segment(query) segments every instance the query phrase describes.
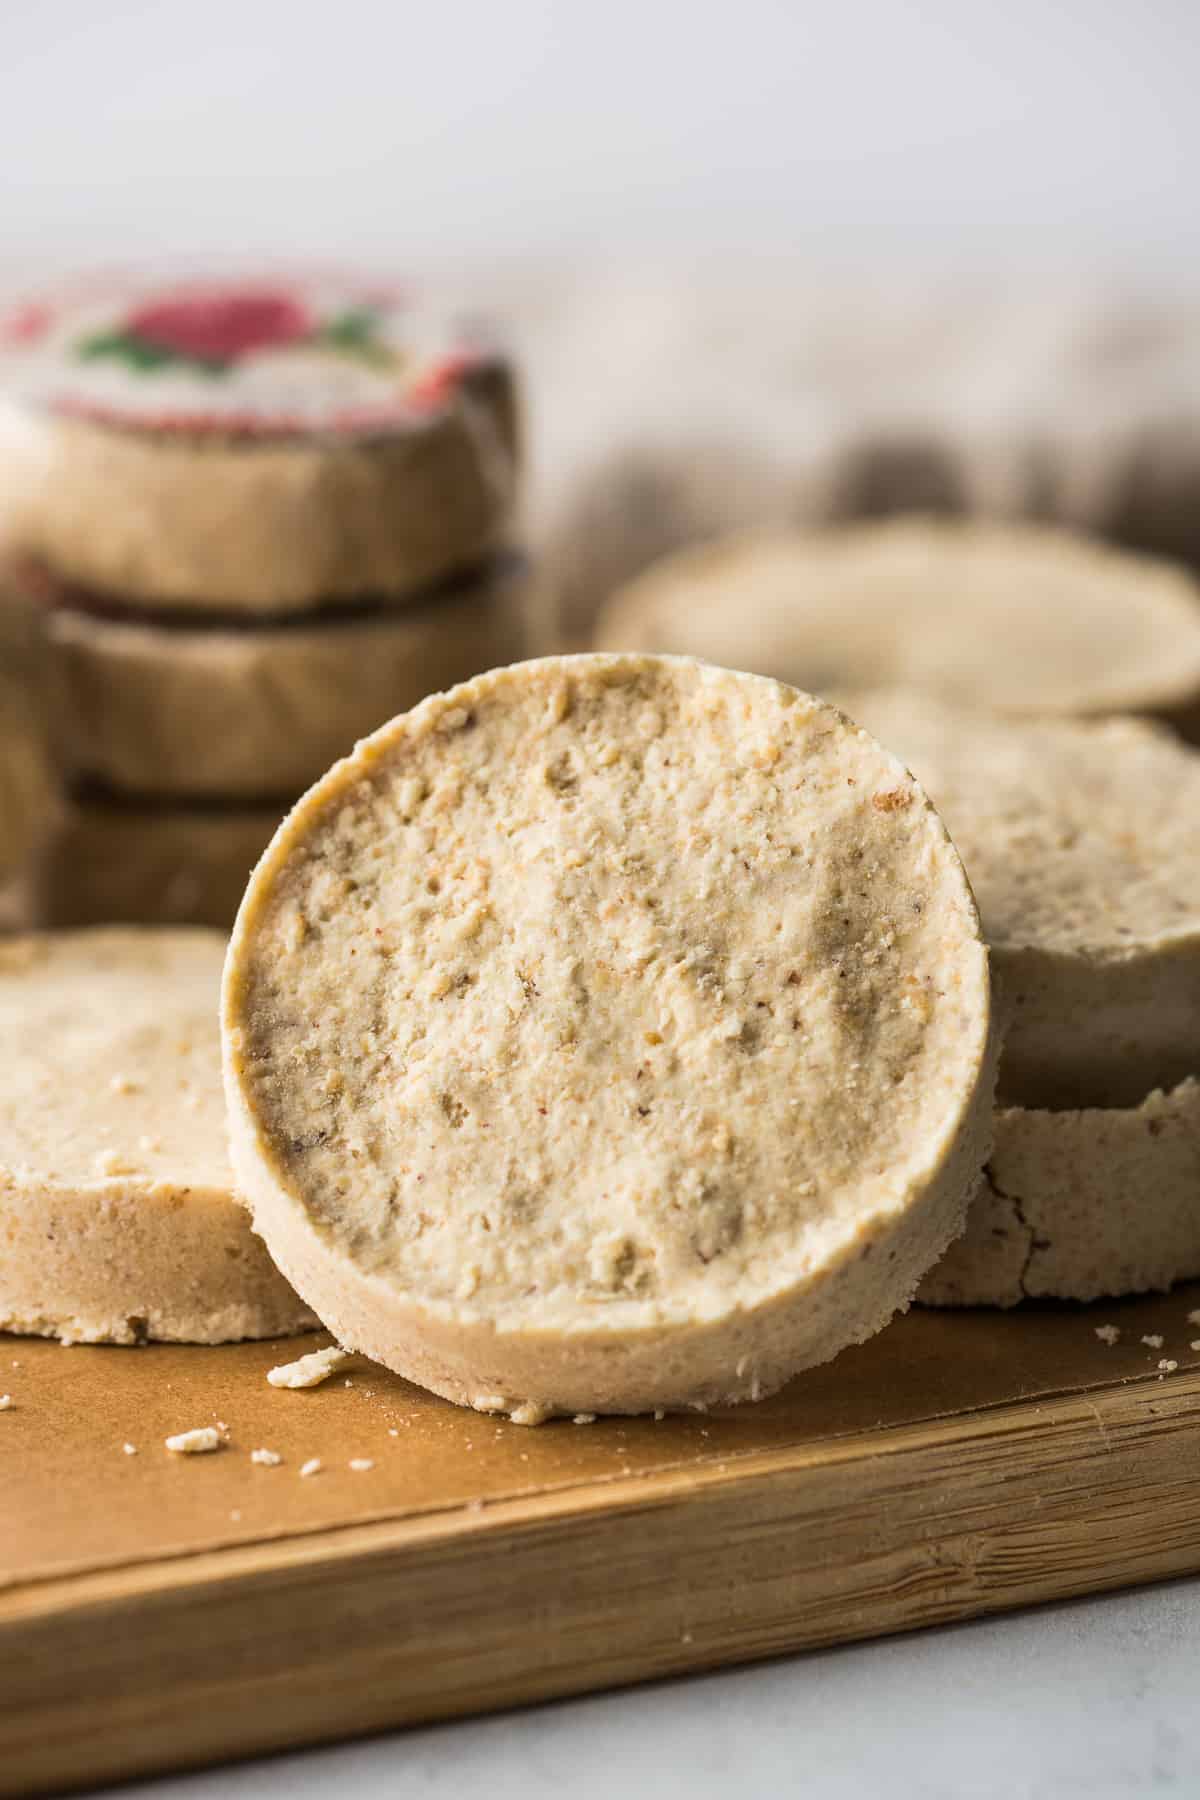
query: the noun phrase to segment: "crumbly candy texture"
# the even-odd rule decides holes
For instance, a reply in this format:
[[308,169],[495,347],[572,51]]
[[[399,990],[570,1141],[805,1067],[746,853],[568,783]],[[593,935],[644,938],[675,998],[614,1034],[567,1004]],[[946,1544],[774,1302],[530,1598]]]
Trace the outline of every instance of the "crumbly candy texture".
[[193,1429],[167,1437],[165,1441],[165,1447],[169,1452],[186,1455],[203,1454],[214,1452],[222,1447],[221,1433],[215,1427],[207,1426]]
[[274,1268],[236,1195],[225,1147],[216,1008],[224,940],[215,933],[106,931],[0,941],[0,1058],[6,1074],[0,1101],[0,1328],[80,1342],[135,1342],[145,1338],[218,1343],[304,1329],[313,1317]]
[[47,927],[80,927],[109,922],[163,926],[198,925],[229,931],[251,871],[280,821],[282,803],[208,808],[174,804],[113,803],[82,799],[66,808],[56,830],[33,863],[29,884],[34,918]]
[[988,1145],[992,1068],[987,959],[962,867],[922,792],[893,757],[832,709],[777,684],[672,658],[583,656],[516,665],[432,698],[363,744],[308,795],[281,829],[246,894],[226,966],[223,1021],[234,1162],[272,1252],[340,1341],[481,1410],[622,1411],[753,1397],[884,1325],[957,1229]]
[[331,1376],[348,1357],[348,1353],[336,1345],[304,1355],[290,1363],[273,1367],[267,1372],[267,1380],[273,1387],[299,1389],[316,1387]]
[[51,717],[59,762],[71,775],[139,794],[238,797],[242,802],[301,793],[359,739],[430,692],[522,655],[531,581],[521,564],[504,563],[416,606],[380,608],[357,617],[332,616],[231,629],[118,620],[61,605],[49,615],[49,659],[55,687]]
[[978,901],[1008,1022],[999,1080],[1001,1097],[1032,1108],[1135,1107],[1153,1088],[1173,1086],[1200,1068],[1200,807],[1200,757],[1162,728],[1133,721],[1006,720],[946,707],[919,695],[892,692],[843,696],[847,709],[909,763],[934,800],[963,858]]
[[1191,1078],[1169,1093],[1153,1092],[1139,1107],[1057,1112],[1002,1108],[996,1114],[994,1147],[980,1190],[970,1207],[967,1230],[923,1281],[917,1298],[932,1305],[1014,1305],[1026,1298],[1089,1300],[1167,1288],[1200,1272],[1200,1083]]
[[769,674],[819,693],[850,687],[909,686],[937,693],[948,700],[1021,713],[1186,712],[1200,696],[1200,615],[1193,581],[1169,564],[1114,551],[1045,527],[908,519],[877,525],[728,539],[665,559],[617,594],[600,619],[596,642],[604,649],[682,652]]

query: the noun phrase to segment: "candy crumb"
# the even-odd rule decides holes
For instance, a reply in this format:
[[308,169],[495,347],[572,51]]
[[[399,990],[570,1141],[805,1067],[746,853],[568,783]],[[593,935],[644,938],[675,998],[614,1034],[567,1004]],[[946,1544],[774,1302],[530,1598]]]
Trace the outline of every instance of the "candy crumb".
[[1165,1373],[1174,1372],[1178,1367],[1178,1362],[1173,1359],[1161,1359],[1157,1366],[1160,1371]]
[[1116,1344],[1120,1337],[1120,1329],[1113,1325],[1108,1324],[1095,1327],[1095,1334],[1098,1339],[1110,1347]]
[[138,1453],[136,1445],[126,1441],[122,1446],[123,1452],[126,1456],[132,1456]]
[[302,1464],[299,1470],[300,1477],[309,1477],[320,1473],[323,1467],[321,1459],[313,1457]]
[[595,1422],[597,1417],[596,1413],[584,1412],[575,1414],[573,1418],[573,1423],[577,1425],[587,1425]]
[[8,1410],[12,1408],[14,1403],[11,1395],[7,1393],[0,1395],[0,1410]]
[[284,1459],[280,1454],[268,1448],[259,1448],[253,1450],[250,1455],[250,1459],[253,1464],[272,1467],[280,1465]]
[[351,1354],[336,1345],[307,1354],[290,1363],[274,1367],[267,1372],[267,1380],[272,1386],[293,1389],[303,1389],[315,1387],[328,1378]]
[[546,1421],[551,1415],[552,1408],[534,1401],[525,1401],[510,1412],[511,1421],[515,1424],[523,1426],[537,1426]]
[[1148,1334],[1142,1336],[1140,1341],[1144,1345],[1152,1349],[1161,1349],[1165,1340],[1161,1334]]
[[372,1458],[351,1458],[348,1466],[352,1471],[359,1472],[366,1472],[372,1470],[375,1465]]
[[215,1427],[209,1426],[187,1431],[167,1437],[164,1445],[169,1452],[188,1455],[210,1453],[221,1447],[222,1440],[219,1432]]

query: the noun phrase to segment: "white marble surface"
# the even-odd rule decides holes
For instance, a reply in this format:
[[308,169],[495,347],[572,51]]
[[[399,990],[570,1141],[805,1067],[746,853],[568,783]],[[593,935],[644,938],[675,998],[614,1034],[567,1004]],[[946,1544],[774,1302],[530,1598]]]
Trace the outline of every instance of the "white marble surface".
[[668,1800],[797,1795],[823,1800],[1112,1800],[1119,1796],[1200,1796],[1200,1579],[670,1683],[156,1782],[137,1790],[139,1800],[300,1800],[353,1794],[355,1800],[432,1795],[458,1800],[601,1800],[613,1795]]

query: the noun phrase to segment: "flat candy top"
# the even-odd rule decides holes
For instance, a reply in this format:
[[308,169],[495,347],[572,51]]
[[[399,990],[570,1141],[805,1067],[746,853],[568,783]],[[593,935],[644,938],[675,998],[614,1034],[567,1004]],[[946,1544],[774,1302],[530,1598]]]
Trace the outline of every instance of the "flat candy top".
[[1200,690],[1200,613],[1194,584],[1184,570],[1039,526],[904,518],[879,524],[785,534],[749,534],[667,556],[615,595],[602,617],[597,640],[602,648],[678,652],[784,679],[814,693],[889,686],[920,688],[961,706],[984,704],[1012,713],[1142,710],[1194,701]]
[[965,861],[991,947],[1002,952],[1025,948],[1121,961],[1174,944],[1200,944],[1200,757],[1162,728],[1137,721],[1008,720],[942,705],[926,696],[898,691],[841,695],[848,710],[908,763],[934,799]]
[[467,371],[494,356],[489,348],[400,289],[368,280],[266,276],[258,279],[193,279],[170,284],[97,282],[0,311],[0,390],[13,400],[66,416],[133,428],[254,437],[316,433],[363,434],[416,424],[446,403]]
[[107,928],[90,931],[15,938],[0,942],[0,1061],[5,1073],[0,1098],[0,1181],[49,1188],[101,1188],[113,1181],[233,1189],[225,1141],[216,1010],[225,940],[216,931]]

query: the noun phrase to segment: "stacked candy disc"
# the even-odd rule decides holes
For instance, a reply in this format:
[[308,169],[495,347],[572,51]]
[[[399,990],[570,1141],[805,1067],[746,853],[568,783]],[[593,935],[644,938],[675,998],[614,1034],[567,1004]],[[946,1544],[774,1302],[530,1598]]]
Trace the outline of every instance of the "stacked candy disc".
[[161,291],[113,283],[18,309],[0,324],[0,468],[22,590],[41,608],[47,628],[52,739],[71,805],[35,873],[35,910],[44,922],[230,922],[252,866],[293,800],[358,739],[424,695],[523,654],[528,572],[510,543],[519,479],[517,403],[512,368],[494,343],[388,286],[327,277],[247,283],[194,281]]

